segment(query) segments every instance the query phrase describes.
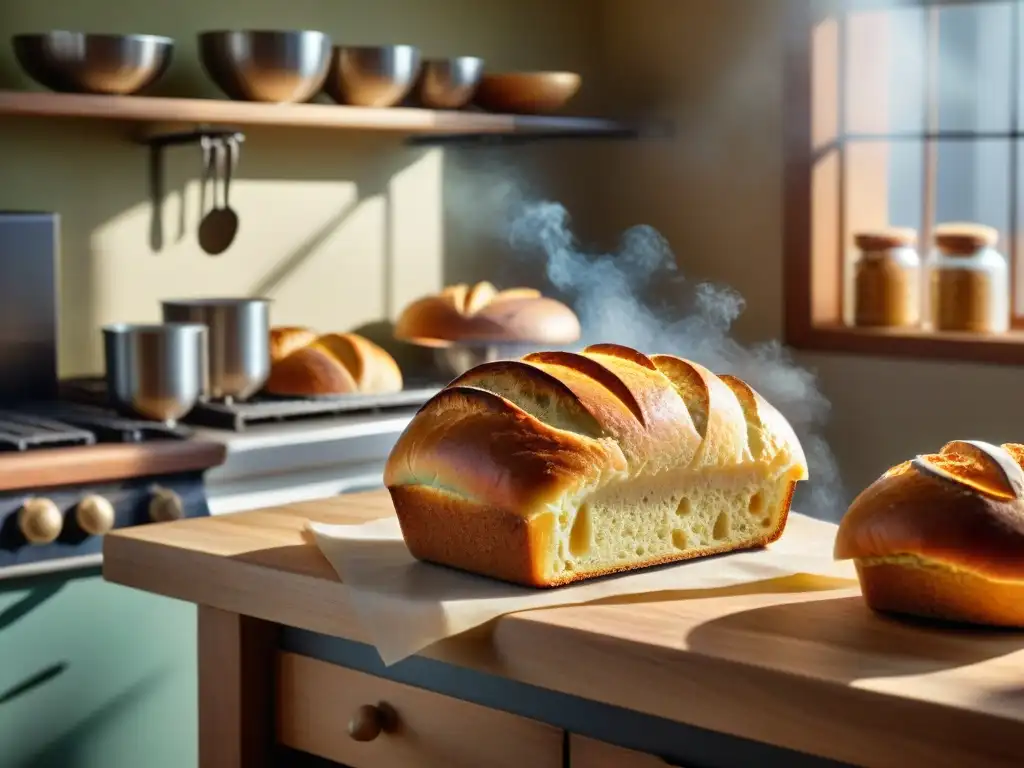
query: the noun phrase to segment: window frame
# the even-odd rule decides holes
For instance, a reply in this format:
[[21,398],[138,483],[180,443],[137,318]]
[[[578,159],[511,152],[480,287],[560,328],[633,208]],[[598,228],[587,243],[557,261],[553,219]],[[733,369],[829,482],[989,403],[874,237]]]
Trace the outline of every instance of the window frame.
[[[789,346],[804,350],[927,359],[958,360],[1011,365],[1024,364],[1024,317],[1015,313],[1019,299],[1015,276],[1024,255],[1019,252],[1020,230],[1017,220],[1018,142],[1024,135],[1019,129],[1018,112],[1021,44],[1015,31],[1011,59],[1015,68],[1009,132],[938,132],[933,59],[926,64],[928,121],[924,132],[908,134],[921,141],[926,154],[924,162],[923,227],[919,227],[920,243],[929,243],[931,223],[934,219],[937,142],[947,137],[966,141],[996,138],[1009,140],[1011,149],[1010,229],[1006,237],[1011,287],[1011,332],[996,336],[909,329],[872,329],[845,325],[843,315],[848,243],[845,158],[850,140],[863,141],[865,136],[845,132],[846,88],[844,66],[845,17],[852,12],[926,6],[929,27],[929,58],[937,49],[937,11],[943,6],[962,6],[1007,0],[888,0],[847,0],[841,7],[818,0],[793,0],[789,5],[785,30],[783,158],[784,340]],[[815,101],[830,81],[833,88],[825,103]],[[1014,0],[1014,20],[1024,12],[1024,0]],[[815,35],[829,38],[816,49]],[[885,136],[870,135],[871,140],[885,140]]]

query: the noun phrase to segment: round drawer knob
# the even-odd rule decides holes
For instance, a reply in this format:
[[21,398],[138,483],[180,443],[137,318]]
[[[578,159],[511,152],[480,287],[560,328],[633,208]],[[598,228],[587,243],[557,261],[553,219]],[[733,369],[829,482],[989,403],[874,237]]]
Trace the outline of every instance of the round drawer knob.
[[53,501],[47,498],[35,497],[26,500],[18,513],[18,525],[21,532],[29,543],[36,545],[50,544],[60,536],[63,525],[63,517],[61,511]]
[[89,495],[82,499],[76,507],[76,520],[80,528],[87,534],[97,536],[102,535],[114,528],[115,518],[115,511],[111,502],[101,495]]
[[149,504],[149,514],[152,522],[166,522],[181,519],[184,515],[184,507],[180,496],[172,490],[164,488],[158,488],[153,491],[153,496]]
[[397,723],[397,714],[391,706],[382,702],[375,706],[371,705],[360,706],[353,715],[348,724],[348,733],[353,740],[361,742],[373,741],[383,732],[393,731]]

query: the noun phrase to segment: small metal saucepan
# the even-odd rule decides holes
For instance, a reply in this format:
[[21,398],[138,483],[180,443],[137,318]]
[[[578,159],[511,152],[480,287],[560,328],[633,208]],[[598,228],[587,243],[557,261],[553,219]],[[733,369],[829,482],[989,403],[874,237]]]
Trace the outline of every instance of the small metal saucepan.
[[161,325],[115,324],[103,328],[106,373],[108,396],[113,406],[123,413],[166,422],[172,424],[191,410],[205,388],[206,327],[199,324],[168,323]]
[[164,322],[198,323],[208,327],[208,397],[215,400],[245,400],[257,392],[267,380],[270,370],[269,334],[270,327],[269,312],[270,300],[261,298],[212,298],[162,301]]

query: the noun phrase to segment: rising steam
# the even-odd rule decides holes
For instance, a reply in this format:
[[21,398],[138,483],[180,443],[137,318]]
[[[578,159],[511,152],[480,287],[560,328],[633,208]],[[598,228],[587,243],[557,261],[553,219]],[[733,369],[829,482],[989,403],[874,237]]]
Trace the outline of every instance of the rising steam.
[[[554,202],[519,203],[507,234],[516,251],[545,256],[547,277],[579,314],[587,343],[608,342],[624,344],[647,352],[673,354],[696,361],[718,374],[732,374],[746,381],[786,416],[799,436],[807,455],[811,479],[800,506],[803,511],[818,517],[839,518],[843,495],[834,458],[820,433],[829,413],[829,403],[819,391],[813,374],[795,364],[786,350],[774,341],[746,348],[729,336],[730,327],[744,309],[744,299],[731,288],[686,281],[665,239],[652,227],[640,226],[626,230],[615,253],[589,255],[580,250],[572,234],[566,209]],[[657,305],[644,298],[657,292],[674,298]]]

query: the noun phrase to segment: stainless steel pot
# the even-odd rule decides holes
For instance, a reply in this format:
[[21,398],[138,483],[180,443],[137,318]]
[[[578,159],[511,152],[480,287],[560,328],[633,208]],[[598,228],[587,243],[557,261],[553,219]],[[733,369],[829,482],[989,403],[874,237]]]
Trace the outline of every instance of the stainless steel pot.
[[111,404],[120,411],[136,416],[173,423],[188,413],[199,399],[206,386],[205,367],[207,328],[199,324],[170,323],[162,325],[117,324],[103,327],[107,389]]
[[164,322],[199,323],[208,327],[208,369],[209,389],[207,395],[210,399],[230,401],[247,399],[261,388],[269,376],[270,368],[269,333],[269,299],[199,299],[162,301]]

